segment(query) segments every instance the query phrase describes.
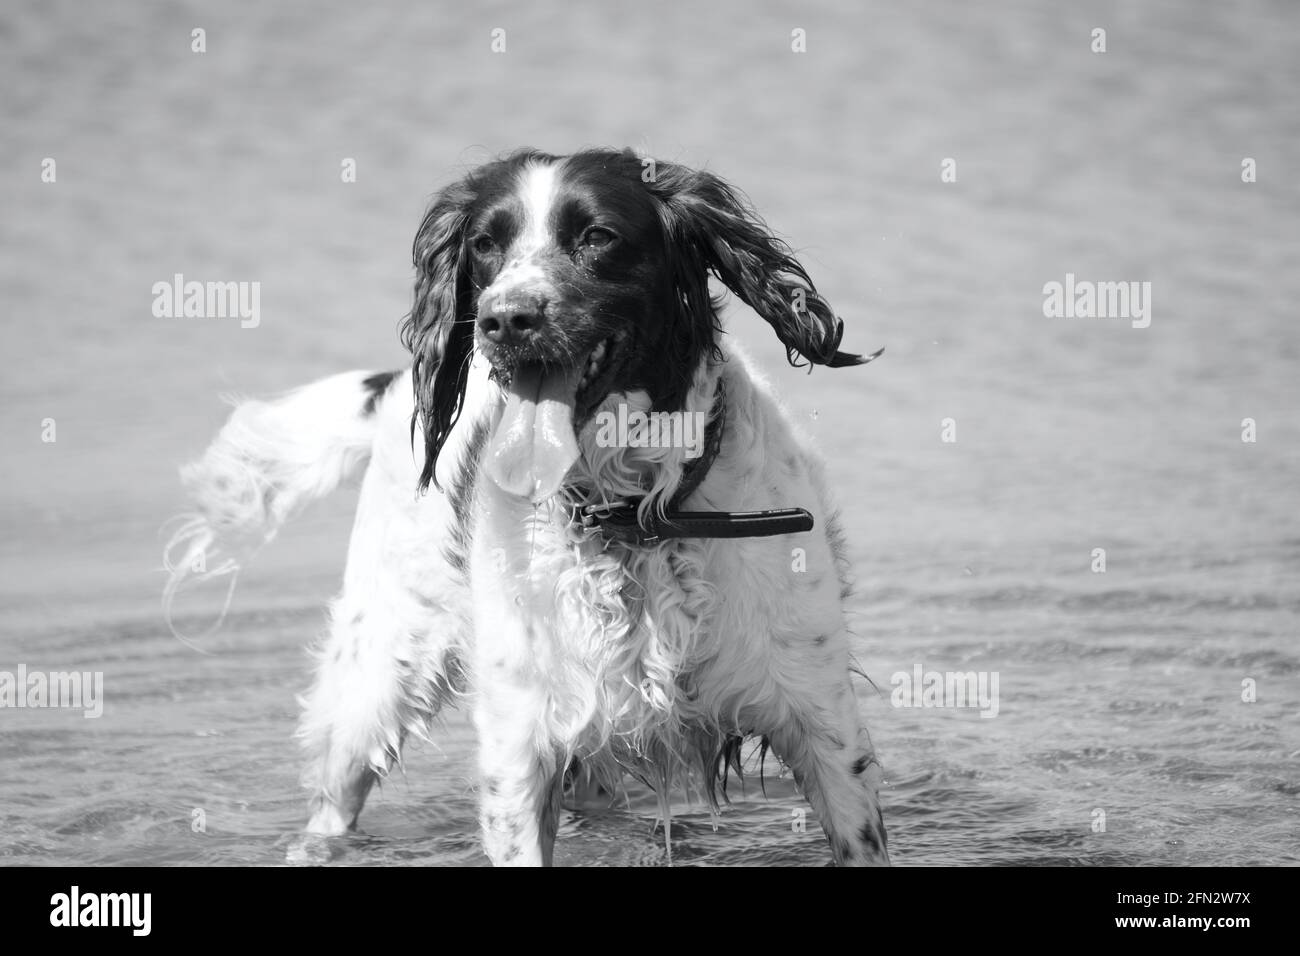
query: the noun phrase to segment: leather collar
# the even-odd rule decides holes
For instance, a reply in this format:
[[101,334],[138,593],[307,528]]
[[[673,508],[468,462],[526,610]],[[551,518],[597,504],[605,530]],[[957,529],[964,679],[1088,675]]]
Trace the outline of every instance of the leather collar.
[[642,520],[638,518],[638,507],[645,496],[625,498],[615,502],[586,505],[580,509],[579,517],[584,527],[598,528],[606,539],[638,544],[655,544],[667,538],[736,538],[769,536],[810,531],[814,526],[812,514],[802,507],[749,512],[683,511],[679,505],[701,485],[719,454],[726,423],[726,394],[723,380],[719,376],[714,398],[713,413],[707,426],[702,454],[686,464],[681,481],[662,517],[649,511]]

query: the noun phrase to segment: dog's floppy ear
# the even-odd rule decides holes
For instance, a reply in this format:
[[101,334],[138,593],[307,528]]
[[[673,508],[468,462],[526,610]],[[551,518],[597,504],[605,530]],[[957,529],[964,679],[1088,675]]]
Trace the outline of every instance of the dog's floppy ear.
[[[833,367],[863,364],[870,359],[839,351],[844,325],[817,291],[808,275],[786,244],[774,236],[739,193],[714,174],[677,165],[659,163],[649,186],[662,202],[669,239],[696,259],[701,282],[710,271],[775,329],[792,365],[799,365],[798,355],[811,363]],[[694,298],[702,294],[695,288]]]
[[413,244],[413,259],[417,274],[412,310],[401,326],[401,341],[413,354],[412,374],[416,409],[411,424],[413,441],[418,421],[424,428],[425,459],[419,486],[423,491],[434,478],[436,459],[457,420],[465,393],[474,340],[474,308],[464,251],[464,235],[474,194],[467,181],[447,187],[437,196],[421,222]]

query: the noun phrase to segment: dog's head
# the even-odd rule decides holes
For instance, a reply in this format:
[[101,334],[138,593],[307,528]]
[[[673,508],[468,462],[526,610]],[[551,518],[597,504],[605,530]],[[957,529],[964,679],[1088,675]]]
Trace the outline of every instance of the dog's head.
[[413,308],[403,327],[403,342],[412,350],[417,419],[423,424],[426,454],[420,487],[428,486],[438,454],[458,416],[473,352],[480,349],[507,395],[505,411],[489,441],[486,466],[492,479],[508,491],[540,500],[556,493],[578,455],[575,432],[609,394],[644,388],[657,411],[681,409],[700,361],[718,351],[718,303],[709,296],[710,272],[773,327],[793,364],[852,365],[864,360],[838,350],[844,326],[817,292],[804,269],[732,188],[712,173],[642,159],[631,151],[589,150],[562,157],[526,150],[480,167],[439,193],[421,224],[412,249],[418,275]]

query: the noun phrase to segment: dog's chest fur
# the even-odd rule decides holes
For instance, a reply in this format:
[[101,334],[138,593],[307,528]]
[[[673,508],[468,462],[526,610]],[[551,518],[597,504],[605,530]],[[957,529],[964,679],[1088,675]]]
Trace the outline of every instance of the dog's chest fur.
[[497,667],[503,658],[510,666],[528,669],[548,689],[547,732],[551,739],[566,741],[575,754],[590,755],[612,741],[633,754],[660,740],[674,740],[704,716],[695,712],[695,677],[707,666],[717,625],[721,567],[706,568],[706,542],[678,539],[650,547],[605,542],[599,534],[572,520],[573,505],[555,500],[538,507],[501,495],[482,480],[475,497],[476,521],[470,568],[476,608],[474,656],[481,666]]
[[[650,756],[659,764],[708,773],[728,739],[770,722],[773,715],[753,712],[766,699],[750,690],[771,665],[768,655],[840,630],[839,579],[826,531],[807,536],[726,541],[686,538],[645,545],[608,542],[573,519],[578,504],[650,493],[666,500],[687,462],[679,449],[600,448],[584,429],[577,485],[590,493],[558,497],[538,506],[504,493],[480,472],[466,510],[469,578],[475,613],[470,658],[481,676],[547,688],[539,739],[561,741],[570,754],[584,757],[603,752],[626,764]],[[698,507],[746,510],[795,504],[809,507],[826,522],[819,477],[788,427],[755,386],[742,362],[727,372],[728,428],[721,454],[701,486]],[[700,375],[687,409],[711,409],[719,368]],[[808,573],[790,571],[795,549]]]

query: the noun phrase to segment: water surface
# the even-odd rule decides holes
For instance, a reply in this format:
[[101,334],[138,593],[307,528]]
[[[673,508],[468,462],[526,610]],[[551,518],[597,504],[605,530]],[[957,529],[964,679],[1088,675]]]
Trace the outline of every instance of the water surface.
[[[202,449],[224,417],[218,393],[266,394],[347,368],[400,366],[396,327],[409,302],[409,243],[428,196],[466,166],[507,148],[629,144],[731,177],[791,242],[848,325],[847,347],[888,352],[868,369],[795,373],[760,320],[733,307],[729,327],[771,373],[800,423],[824,448],[844,509],[858,589],[849,609],[857,658],[876,683],[858,690],[886,771],[885,814],[899,865],[1298,863],[1300,620],[1298,233],[1300,31],[1291,5],[952,3],[838,3],[796,13],[779,4],[426,6],[318,3],[309,14],[272,5],[8,4],[0,15],[3,376],[0,380],[0,669],[103,670],[106,713],[97,721],[63,710],[0,711],[0,855],[6,863],[279,864],[306,817],[292,732],[325,602],[339,582],[354,492],[325,503],[286,531],[242,581],[230,617],[198,654],[171,637],[159,614],[161,525],[183,507],[175,469]],[[478,863],[472,742],[464,716],[454,715],[369,802],[361,835],[334,846],[336,862],[365,865]],[[824,864],[830,854],[791,782],[769,763],[764,796],[755,768],[715,827],[701,807],[681,807],[673,822],[676,863]],[[557,859],[566,864],[662,864],[652,797],[634,787],[615,809],[566,814]],[[262,282],[262,324],[153,318],[150,287],[174,275]],[[1042,285],[1065,276],[1153,282],[1152,324],[1043,318]],[[890,707],[890,675],[924,668],[999,673],[1000,712]],[[217,599],[206,594],[181,607],[181,625],[201,631]],[[507,29],[507,54],[489,53],[489,30]],[[1088,50],[1096,25],[1108,28],[1108,53]],[[357,160],[358,182],[340,184],[341,158]],[[189,52],[193,27],[207,29],[208,53]],[[57,184],[39,182],[42,158],[57,159]],[[807,30],[808,53],[789,52],[792,28]],[[957,159],[957,183],[938,181],[943,158]],[[1244,156],[1258,161],[1258,183],[1240,182]],[[956,421],[957,442],[939,441],[942,419]],[[1246,417],[1257,421],[1258,441],[1240,441]],[[1092,573],[1093,549],[1106,549],[1106,573]],[[44,419],[57,421],[56,442],[40,441]]]

